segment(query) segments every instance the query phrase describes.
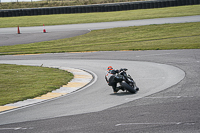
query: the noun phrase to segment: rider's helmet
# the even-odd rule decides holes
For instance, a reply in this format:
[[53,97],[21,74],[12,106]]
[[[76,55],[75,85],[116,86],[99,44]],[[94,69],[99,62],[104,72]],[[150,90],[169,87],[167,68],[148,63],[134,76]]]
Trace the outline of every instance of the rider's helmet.
[[107,70],[109,70],[107,71],[113,70],[112,66],[108,66]]

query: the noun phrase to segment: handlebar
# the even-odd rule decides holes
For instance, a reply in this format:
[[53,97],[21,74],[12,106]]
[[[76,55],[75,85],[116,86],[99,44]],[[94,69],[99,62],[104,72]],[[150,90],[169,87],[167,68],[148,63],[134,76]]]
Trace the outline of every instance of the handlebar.
[[120,71],[120,72],[123,71],[127,71],[129,69],[125,68],[121,68]]

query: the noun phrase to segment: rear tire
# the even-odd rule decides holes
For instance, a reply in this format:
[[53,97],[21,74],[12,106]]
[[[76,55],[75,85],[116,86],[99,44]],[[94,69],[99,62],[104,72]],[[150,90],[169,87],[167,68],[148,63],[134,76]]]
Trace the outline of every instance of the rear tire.
[[129,85],[125,82],[123,82],[122,81],[121,86],[131,93],[136,93],[136,90]]

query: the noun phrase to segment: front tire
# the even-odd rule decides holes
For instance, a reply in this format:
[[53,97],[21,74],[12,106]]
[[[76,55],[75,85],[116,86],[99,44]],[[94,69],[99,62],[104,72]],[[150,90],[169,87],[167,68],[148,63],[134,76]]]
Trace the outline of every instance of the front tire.
[[136,90],[129,85],[125,82],[123,82],[122,81],[121,86],[131,93],[136,93]]

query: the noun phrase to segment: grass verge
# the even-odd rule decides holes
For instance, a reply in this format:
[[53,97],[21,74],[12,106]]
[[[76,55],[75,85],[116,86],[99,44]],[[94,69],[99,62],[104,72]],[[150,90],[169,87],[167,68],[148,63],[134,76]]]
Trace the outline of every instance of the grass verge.
[[124,2],[141,1],[145,1],[143,0],[61,0],[63,1],[59,0],[42,0],[44,1],[27,2],[14,2],[0,3],[0,9],[9,9],[26,8],[32,8],[45,7],[49,7],[66,6],[83,5],[97,4],[110,3]]
[[75,37],[57,40],[27,44],[8,46],[2,46],[0,50],[0,55],[9,54],[24,54],[47,53],[71,52],[92,51],[105,51],[128,50],[151,50],[174,49],[200,49],[200,22],[196,22],[194,23],[168,24],[160,25],[155,25],[141,26],[109,29],[93,31],[87,34]]
[[52,68],[48,68],[31,66],[11,65],[4,64],[0,64],[0,105],[4,105],[10,103],[36,97],[47,93],[60,87],[65,84],[66,84],[73,78],[72,74],[66,71],[61,70]]
[[200,15],[200,5],[192,5],[190,6],[183,6],[173,7],[161,8],[149,9],[131,10],[127,11],[107,12],[92,13],[72,14],[65,14],[49,15],[31,16],[11,17],[5,17],[7,18],[1,17],[0,20],[0,28],[11,27],[16,27],[19,25],[20,27],[35,26],[42,26],[43,24],[48,25],[57,25],[68,24],[89,23],[101,22],[120,21],[131,20],[148,19],[155,18],[174,17],[185,16]]

